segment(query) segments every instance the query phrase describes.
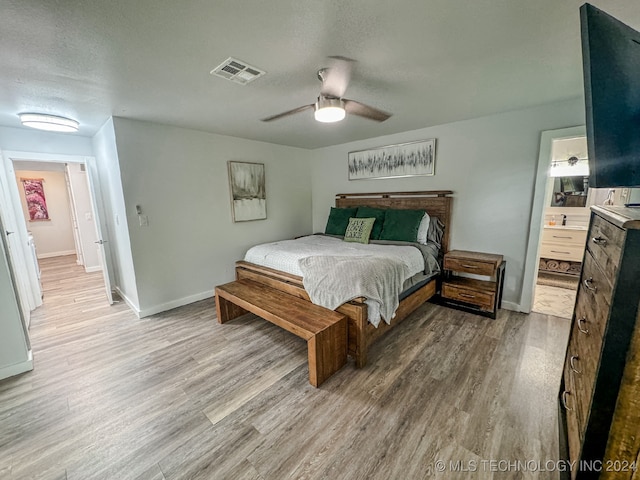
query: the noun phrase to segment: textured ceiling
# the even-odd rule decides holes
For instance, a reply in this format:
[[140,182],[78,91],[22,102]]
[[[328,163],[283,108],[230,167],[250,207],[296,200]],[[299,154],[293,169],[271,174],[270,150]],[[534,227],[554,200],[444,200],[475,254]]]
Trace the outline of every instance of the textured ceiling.
[[[582,96],[582,80],[579,33],[579,0],[554,0],[244,0],[226,1],[196,0],[2,0],[0,10],[0,125],[19,127],[19,112],[36,111],[72,117],[81,123],[80,135],[92,136],[112,115],[287,145],[314,148],[414,129]],[[259,119],[315,101],[320,85],[315,74],[330,55],[341,55],[358,60],[346,96],[395,114],[382,124],[351,116],[337,124],[318,124],[309,111],[271,123],[263,123]],[[266,71],[266,75],[245,87],[208,74],[230,55]],[[640,25],[640,8],[637,0],[591,2],[637,29]]]

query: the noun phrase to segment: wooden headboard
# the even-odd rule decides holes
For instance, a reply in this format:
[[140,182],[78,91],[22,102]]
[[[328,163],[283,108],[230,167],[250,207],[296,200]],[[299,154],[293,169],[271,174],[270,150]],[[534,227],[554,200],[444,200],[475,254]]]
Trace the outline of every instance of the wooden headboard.
[[452,191],[443,190],[438,191],[392,192],[337,194],[335,201],[336,207],[346,207],[365,206],[379,208],[408,209],[418,209],[425,210],[431,216],[435,216],[445,225],[442,246],[443,253],[446,253],[449,249],[449,242],[451,218]]

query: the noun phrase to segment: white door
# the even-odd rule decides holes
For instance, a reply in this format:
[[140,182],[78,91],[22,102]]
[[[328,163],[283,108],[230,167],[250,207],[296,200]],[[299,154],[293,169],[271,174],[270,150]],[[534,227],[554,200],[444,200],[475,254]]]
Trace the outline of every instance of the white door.
[[90,192],[92,200],[91,203],[93,211],[93,217],[95,220],[96,231],[98,240],[96,242],[99,257],[102,269],[107,297],[109,304],[114,304],[111,286],[110,274],[113,270],[111,266],[109,249],[104,247],[108,241],[105,235],[107,231],[106,224],[104,221],[104,216],[99,211],[97,199],[100,198],[100,188],[98,180],[97,167],[95,163],[95,158],[86,156],[85,161],[87,177]]
[[18,286],[16,282],[15,270],[13,267],[9,250],[10,246],[7,237],[8,230],[6,231],[0,214],[0,256],[4,257],[0,259],[0,268],[6,267],[13,288],[12,295],[8,295],[9,299],[10,305],[4,305],[2,309],[4,315],[3,320],[8,321],[14,321],[13,314],[15,312],[18,318],[14,318],[22,324],[21,325],[27,350],[31,350],[30,341],[28,331],[28,323],[29,317],[25,318],[24,311],[24,305],[18,293]]
[[[1,231],[6,243],[6,252],[8,264],[12,265],[14,282],[21,309],[21,313],[28,328],[30,321],[30,312],[42,304],[42,292],[38,278],[37,267],[30,249],[27,228],[23,217],[16,214],[16,209],[21,210],[18,199],[16,203],[12,199],[14,195],[18,198],[18,193],[11,162],[4,159],[0,150],[0,214],[4,226]],[[12,195],[11,188],[16,190]]]

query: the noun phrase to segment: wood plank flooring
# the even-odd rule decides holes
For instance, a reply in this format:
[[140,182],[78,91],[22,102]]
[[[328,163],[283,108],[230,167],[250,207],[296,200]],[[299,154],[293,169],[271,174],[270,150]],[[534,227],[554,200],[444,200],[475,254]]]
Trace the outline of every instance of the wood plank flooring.
[[[216,323],[214,302],[207,300],[140,320],[123,303],[107,306],[100,274],[84,274],[71,256],[42,260],[45,305],[33,314],[31,330],[35,371],[0,382],[0,479],[90,480],[263,479],[555,479],[558,473],[511,467],[489,461],[535,461],[543,465],[558,458],[556,401],[570,321],[541,314],[524,315],[501,310],[496,321],[428,303],[372,348],[367,368],[356,370],[351,362],[316,390],[307,381],[306,342],[250,314],[223,325]],[[453,471],[459,469],[476,466],[476,472]]]

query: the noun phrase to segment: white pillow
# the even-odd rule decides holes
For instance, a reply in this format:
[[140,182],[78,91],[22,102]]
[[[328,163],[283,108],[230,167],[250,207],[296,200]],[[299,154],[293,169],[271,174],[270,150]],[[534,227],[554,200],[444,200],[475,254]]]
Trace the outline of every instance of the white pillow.
[[426,211],[422,218],[418,229],[417,236],[417,242],[426,246],[427,242],[427,235],[429,227],[430,221],[430,217]]

